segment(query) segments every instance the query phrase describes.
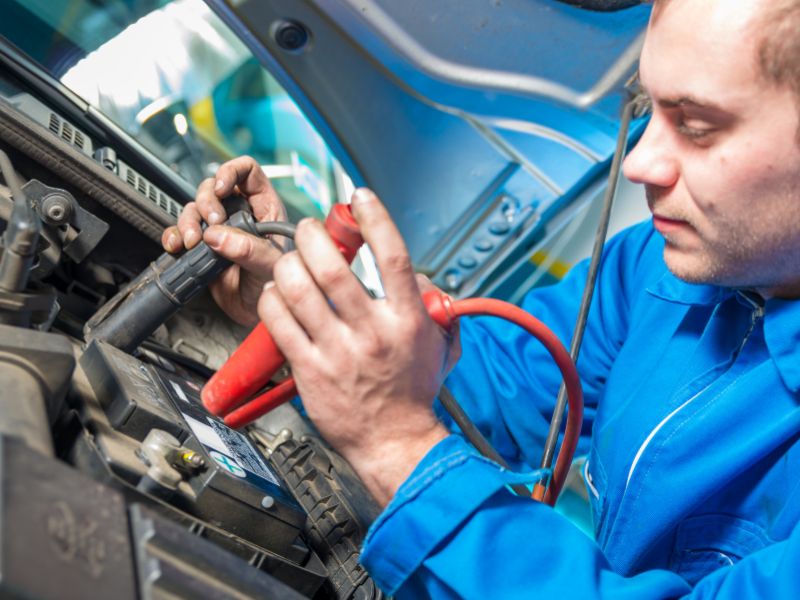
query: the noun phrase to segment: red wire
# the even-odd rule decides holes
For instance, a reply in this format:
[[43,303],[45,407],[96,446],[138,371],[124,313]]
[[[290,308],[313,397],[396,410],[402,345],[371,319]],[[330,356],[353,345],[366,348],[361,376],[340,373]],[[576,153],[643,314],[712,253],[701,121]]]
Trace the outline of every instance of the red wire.
[[567,423],[562,445],[557,458],[550,485],[545,495],[543,487],[537,485],[534,489],[533,497],[553,506],[565,482],[579,440],[583,418],[583,401],[582,390],[576,367],[565,347],[550,329],[537,319],[517,306],[498,300],[486,298],[473,298],[453,301],[452,305],[455,316],[480,315],[500,317],[523,328],[540,341],[550,353],[561,372],[566,386],[568,403]]

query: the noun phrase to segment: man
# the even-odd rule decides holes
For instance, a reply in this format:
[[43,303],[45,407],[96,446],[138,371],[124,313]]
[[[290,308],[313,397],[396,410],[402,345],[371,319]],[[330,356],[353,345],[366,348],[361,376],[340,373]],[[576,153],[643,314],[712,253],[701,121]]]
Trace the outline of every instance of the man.
[[[361,560],[384,590],[400,597],[511,597],[532,596],[670,598],[685,596],[797,598],[800,593],[800,367],[796,347],[800,330],[800,198],[800,3],[796,0],[656,0],[641,60],[641,80],[653,103],[653,116],[643,138],[624,164],[627,177],[645,185],[653,219],[616,236],[608,245],[579,364],[588,408],[582,450],[589,454],[585,476],[591,493],[596,542],[590,541],[550,508],[509,492],[506,485],[523,479],[483,459],[435,415],[432,403],[450,365],[445,338],[426,316],[403,242],[377,198],[363,189],[354,196],[353,209],[384,277],[386,301],[369,301],[317,222],[303,221],[297,230],[297,249],[274,262],[257,240],[216,226],[206,230],[205,241],[240,265],[215,287],[215,296],[232,315],[251,316],[254,305],[291,363],[306,410],[325,438],[349,460],[377,500],[387,508],[368,533]],[[463,355],[446,382],[502,455],[523,470],[537,461],[560,377],[545,352],[522,332],[491,319],[462,320]],[[165,232],[165,247],[175,250],[199,240],[199,219],[221,222],[219,200],[237,181],[259,215],[279,216],[280,203],[252,161],[236,159],[219,170],[215,191],[203,187],[176,230]],[[568,340],[587,267],[580,264],[560,285],[529,293],[523,306]],[[275,276],[258,299],[254,283]]]

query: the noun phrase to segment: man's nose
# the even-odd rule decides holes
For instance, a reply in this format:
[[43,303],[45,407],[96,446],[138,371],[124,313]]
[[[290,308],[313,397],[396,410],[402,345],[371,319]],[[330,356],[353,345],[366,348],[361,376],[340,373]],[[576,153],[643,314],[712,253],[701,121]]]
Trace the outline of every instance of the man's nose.
[[664,125],[659,123],[653,117],[639,141],[624,161],[623,170],[625,177],[634,183],[639,183],[654,186],[669,188],[677,182],[680,172],[677,156],[671,147],[670,132],[664,129]]

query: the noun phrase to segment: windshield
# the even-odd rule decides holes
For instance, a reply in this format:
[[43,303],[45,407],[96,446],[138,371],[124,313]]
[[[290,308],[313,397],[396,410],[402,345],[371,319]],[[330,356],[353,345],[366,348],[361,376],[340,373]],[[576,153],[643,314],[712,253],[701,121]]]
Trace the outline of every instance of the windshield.
[[0,0],[4,16],[0,23],[0,33],[57,79],[124,129],[192,185],[214,174],[220,163],[246,153],[260,162],[289,207],[290,219],[303,215],[322,216],[342,194],[349,184],[325,144],[286,92],[217,16],[200,0],[118,0],[100,3],[89,0]]

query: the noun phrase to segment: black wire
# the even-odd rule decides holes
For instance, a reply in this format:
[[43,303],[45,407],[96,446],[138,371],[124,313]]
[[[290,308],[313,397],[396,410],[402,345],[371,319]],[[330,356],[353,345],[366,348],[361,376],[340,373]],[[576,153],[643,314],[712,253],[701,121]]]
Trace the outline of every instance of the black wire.
[[[636,101],[630,101],[624,106],[617,143],[611,166],[602,210],[597,229],[585,287],[570,348],[570,354],[573,362],[577,363],[586,323],[598,276],[611,213],[621,170],[622,161],[627,145],[628,132]],[[540,466],[547,469],[551,467],[567,401],[566,386],[562,381],[551,421]]]
[[[481,454],[508,470],[510,466],[491,445],[472,422],[463,410],[447,387],[442,385],[439,395],[440,402],[452,417],[466,437]],[[254,224],[259,235],[278,234],[294,240],[296,225],[280,222],[264,222]],[[522,496],[530,496],[531,492],[528,488],[520,484],[510,486],[516,493]]]
[[267,235],[274,234],[283,236],[288,238],[294,240],[296,227],[294,224],[282,222],[262,222],[254,224],[255,228],[259,235]]
[[154,340],[149,339],[143,341],[140,346],[154,353],[162,356],[194,372],[204,378],[209,379],[214,375],[215,371],[204,364],[192,358],[178,352]]
[[[468,417],[447,387],[442,386],[439,395],[440,401],[467,438],[480,453],[504,468],[509,470],[509,465],[490,444]],[[280,222],[265,222],[254,224],[259,235],[278,234],[294,240],[295,227],[291,224]],[[530,489],[520,484],[509,486],[518,494],[522,496],[530,496]]]
[[[440,390],[439,395],[439,399],[441,403],[467,438],[478,451],[484,456],[495,462],[504,468],[509,470],[509,466],[506,462],[487,440],[472,422],[463,410],[447,387],[443,385]],[[530,496],[530,490],[523,485],[516,484],[511,486],[516,493],[522,496]]]

